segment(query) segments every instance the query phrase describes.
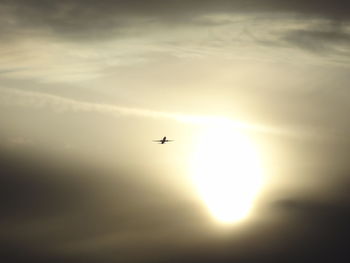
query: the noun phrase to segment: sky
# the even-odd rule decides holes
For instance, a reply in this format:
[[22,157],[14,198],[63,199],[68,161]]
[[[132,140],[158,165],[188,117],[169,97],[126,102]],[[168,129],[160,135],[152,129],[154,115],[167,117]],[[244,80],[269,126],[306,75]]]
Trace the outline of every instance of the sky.
[[[62,262],[73,263],[121,262],[142,263],[185,262],[348,262],[350,203],[349,185],[350,123],[348,119],[350,95],[348,90],[350,61],[350,3],[343,0],[328,1],[238,0],[121,1],[103,0],[1,0],[0,7],[0,256],[2,262]],[[164,136],[175,141],[162,145],[152,142]]]

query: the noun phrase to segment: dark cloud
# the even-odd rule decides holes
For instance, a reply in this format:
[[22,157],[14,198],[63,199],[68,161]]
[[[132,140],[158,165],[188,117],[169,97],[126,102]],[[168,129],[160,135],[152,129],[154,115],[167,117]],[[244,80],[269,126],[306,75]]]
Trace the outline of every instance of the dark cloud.
[[[232,236],[209,247],[202,247],[192,251],[168,260],[173,261],[190,262],[194,263],[199,262],[203,263],[216,262],[224,263],[235,262],[263,262],[267,263],[282,262],[308,262],[312,261],[321,262],[347,262],[349,259],[348,248],[350,228],[348,223],[350,219],[350,196],[344,190],[337,200],[320,200],[307,198],[303,198],[295,196],[288,199],[282,199],[275,202],[271,205],[272,210],[271,213],[282,213],[283,220],[279,220],[267,223],[262,223],[254,227],[253,234],[247,239],[243,238],[238,241]],[[338,188],[333,190],[340,190],[339,186]]]
[[348,222],[350,218],[350,199],[348,193],[343,192],[338,196],[337,200],[320,201],[310,200],[288,200],[280,201],[278,205],[287,213],[289,217],[293,218],[298,226],[297,244],[293,244],[293,251],[297,256],[297,252],[305,262],[312,258],[320,262],[344,262],[349,259],[347,251],[347,244],[350,240],[349,236],[350,230]]
[[56,158],[19,156],[7,153],[0,156],[1,177],[0,194],[1,215],[0,220],[0,230],[1,258],[7,262],[115,262],[121,260],[125,262],[265,262],[278,262],[278,258],[285,262],[309,262],[314,259],[320,262],[346,262],[348,256],[347,245],[349,241],[350,197],[346,187],[347,181],[330,190],[337,193],[329,200],[325,196],[321,199],[298,196],[281,196],[269,205],[268,212],[277,216],[275,220],[257,223],[241,233],[229,230],[225,236],[213,237],[204,233],[210,231],[196,205],[171,198],[157,189],[109,172],[81,163],[76,163]]
[[[198,214],[198,205],[171,198],[166,191],[146,185],[139,180],[135,181],[124,176],[109,172],[91,165],[50,157],[36,156],[32,150],[32,158],[24,153],[16,154],[3,151],[0,157],[1,176],[0,181],[0,205],[1,209],[0,222],[0,256],[8,262],[48,262],[97,262],[101,261],[112,262],[116,252],[120,258],[126,260],[139,260],[144,257],[148,258],[149,251],[153,251],[156,257],[161,256],[163,252],[156,252],[160,245],[167,252],[169,243],[176,243],[183,239],[193,239],[183,231],[200,218]],[[192,233],[199,233],[197,229],[192,229]],[[133,254],[130,250],[137,250],[138,254]]]
[[[345,52],[349,53],[348,47],[350,43],[350,34],[344,30],[340,27],[337,27],[333,29],[313,29],[293,30],[285,34],[282,38],[282,40],[286,41],[290,44],[306,50],[319,53],[324,52],[326,54],[331,51],[333,53],[338,53],[340,54]],[[341,50],[338,49],[341,48]]]
[[[197,0],[183,1],[162,1],[158,0],[150,1],[116,1],[108,0],[102,1],[84,0],[67,1],[21,0],[3,1],[0,7],[2,33],[6,35],[14,34],[13,30],[18,30],[23,33],[35,35],[37,30],[45,31],[48,35],[52,33],[57,35],[75,39],[84,38],[90,39],[107,37],[111,34],[123,34],[128,26],[138,24],[168,22],[174,25],[188,22],[201,15],[207,15],[219,13],[237,14],[252,13],[268,13],[302,15],[309,18],[322,18],[340,21],[347,21],[350,17],[350,4],[345,0],[329,1],[318,1],[314,0],[306,1],[284,1],[272,0],[260,1],[256,0],[246,1],[230,1],[226,0],[214,1],[201,1]],[[30,29],[25,31],[22,29]]]

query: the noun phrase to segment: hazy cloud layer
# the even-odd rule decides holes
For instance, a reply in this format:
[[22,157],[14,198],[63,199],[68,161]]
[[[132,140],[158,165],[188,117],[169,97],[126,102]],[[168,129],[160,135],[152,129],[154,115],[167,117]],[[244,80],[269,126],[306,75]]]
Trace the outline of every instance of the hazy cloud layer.
[[[229,15],[198,17],[196,22],[175,27],[171,27],[157,23],[153,25],[146,22],[126,27],[127,34],[119,35],[108,33],[108,38],[103,40],[101,38],[87,39],[84,43],[67,38],[59,40],[51,35],[39,30],[36,35],[31,33],[29,35],[18,33],[18,38],[5,40],[0,45],[0,53],[2,57],[0,64],[0,74],[4,77],[26,79],[34,79],[45,82],[77,83],[101,78],[119,68],[126,68],[133,65],[154,66],[154,62],[162,63],[169,58],[199,61],[203,58],[219,58],[225,60],[250,60],[254,65],[254,61],[289,61],[293,63],[314,64],[348,64],[350,51],[348,43],[349,39],[349,28],[345,26],[331,26],[327,20],[314,20],[271,17],[240,16],[236,18]],[[210,23],[204,27],[202,23]]]
[[[1,206],[0,231],[1,257],[8,262],[102,262],[117,262],[167,262],[171,261],[192,262],[276,262],[276,258],[283,258],[285,262],[309,262],[310,258],[325,262],[330,262],[347,257],[347,244],[350,229],[348,225],[350,202],[349,194],[346,187],[349,180],[334,182],[330,188],[334,194],[328,196],[307,198],[298,194],[292,195],[285,193],[269,200],[266,204],[262,215],[274,215],[274,219],[270,221],[258,220],[246,229],[225,228],[217,231],[204,220],[205,216],[199,204],[174,195],[172,191],[163,191],[153,184],[144,185],[129,173],[118,171],[111,172],[76,160],[68,160],[42,154],[30,157],[23,153],[19,155],[2,151],[0,157],[0,164],[3,173],[0,179],[0,202]],[[323,261],[324,257],[331,257],[331,261]]]
[[[145,259],[148,261],[152,258],[160,256],[173,248],[167,246],[186,240],[181,236],[186,228],[192,226],[193,233],[199,234],[200,225],[195,231],[194,227],[199,214],[193,213],[193,209],[200,209],[198,204],[175,199],[169,194],[153,186],[140,185],[140,180],[132,179],[130,172],[126,174],[122,172],[111,172],[82,163],[76,160],[72,161],[40,155],[30,157],[22,152],[14,154],[2,150],[0,158],[2,173],[0,180],[0,202],[1,206],[0,227],[0,254],[2,259],[8,262],[31,262],[43,260],[58,260],[62,258],[66,262],[79,262],[86,257],[93,262],[104,259],[108,261],[117,258],[126,262]],[[166,243],[161,245],[163,252],[157,253],[158,248],[162,241]],[[174,236],[173,240],[166,239],[169,235]],[[154,256],[149,255],[148,251],[153,251]],[[129,251],[136,250],[139,252],[134,254]],[[17,252],[13,253],[15,247]]]
[[308,29],[292,30],[289,32],[287,32],[283,39],[292,44],[295,44],[295,46],[305,49],[309,51],[327,55],[329,52],[341,55],[349,56],[350,32],[341,28],[331,28],[325,29],[312,28]]
[[219,13],[230,13],[234,14],[251,13],[273,13],[303,15],[310,17],[317,18],[321,17],[335,21],[347,21],[350,17],[349,12],[350,6],[348,2],[343,0],[331,1],[318,1],[314,0],[304,1],[300,0],[291,2],[289,1],[268,0],[264,1],[253,0],[249,1],[231,1],[227,0],[213,1],[200,1],[196,0],[186,1],[162,1],[158,0],[150,1],[141,1],[137,0],[129,1],[114,1],[110,0],[95,2],[97,1],[84,1],[80,0],[72,1],[17,0],[15,1],[2,1],[2,13],[8,15],[2,16],[4,32],[7,26],[18,27],[36,27],[69,37],[74,37],[85,36],[89,33],[93,35],[91,38],[99,36],[107,36],[109,32],[121,29],[130,23],[149,21],[164,22],[168,22],[172,24],[179,24],[190,21],[197,16]]
[[255,0],[249,1],[158,1],[44,1],[36,0],[18,1],[3,1],[0,5],[0,35],[2,39],[0,46],[0,74],[7,77],[24,79],[33,78],[45,82],[78,82],[98,78],[104,75],[108,69],[160,60],[169,57],[196,59],[207,57],[219,57],[227,59],[235,59],[268,60],[275,59],[299,61],[303,63],[336,63],[347,64],[349,60],[349,4],[345,1],[278,1],[274,0],[260,1]]
[[[142,117],[160,119],[166,119],[195,125],[226,125],[254,132],[272,133],[290,135],[294,134],[293,132],[281,129],[260,125],[242,123],[218,116],[199,116],[157,111],[147,109],[133,108],[109,104],[86,102],[43,93],[19,90],[4,88],[0,88],[0,94],[3,94],[0,98],[0,105],[5,106],[26,107],[44,109],[48,108],[55,112],[64,112],[68,111],[75,112],[94,112],[104,114],[110,114],[115,116],[130,117]],[[22,143],[21,138],[15,142]]]
[[72,41],[81,40],[92,42],[98,42],[102,40],[125,38],[142,38],[150,32],[158,30],[160,26],[169,33],[177,33],[176,29],[187,27],[199,26],[209,29],[222,25],[235,23],[246,27],[245,19],[253,20],[250,26],[258,24],[264,25],[258,29],[266,32],[270,30],[265,20],[277,21],[288,31],[288,18],[297,21],[303,21],[310,25],[318,21],[322,21],[329,24],[332,28],[328,33],[335,35],[343,27],[348,25],[350,5],[347,1],[338,0],[334,1],[280,1],[274,0],[260,1],[256,0],[248,1],[231,1],[225,0],[215,1],[200,1],[196,0],[186,1],[119,1],[51,1],[31,0],[25,1],[17,0],[15,1],[4,1],[0,4],[1,22],[1,29],[0,33],[3,37],[3,41],[11,41],[11,39],[36,38],[47,38],[53,40],[57,37]]
[[[77,0],[2,0],[0,4],[0,122],[0,260],[7,262],[70,262],[74,263],[121,262],[145,263],[184,262],[311,262],[318,261],[339,262],[348,255],[350,209],[349,182],[349,125],[350,5],[349,1],[225,0],[151,0],[147,1]],[[229,125],[260,133],[249,133],[259,144],[270,180],[248,225],[222,227],[211,220],[205,207],[189,185],[191,153],[196,147],[194,142],[207,126],[225,128]],[[173,144],[161,146],[150,141],[164,135],[176,140]],[[218,145],[225,146],[225,138],[217,134]]]

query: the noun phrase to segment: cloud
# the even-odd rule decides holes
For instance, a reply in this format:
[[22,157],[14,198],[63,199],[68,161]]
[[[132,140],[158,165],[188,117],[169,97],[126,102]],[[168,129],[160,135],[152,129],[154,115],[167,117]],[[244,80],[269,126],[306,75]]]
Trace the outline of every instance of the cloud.
[[271,133],[290,135],[295,135],[296,133],[280,128],[276,128],[258,124],[251,124],[235,121],[224,117],[214,116],[189,115],[178,113],[165,112],[146,109],[119,106],[111,104],[97,103],[81,101],[44,93],[27,91],[16,89],[0,88],[0,94],[3,94],[0,98],[0,105],[7,106],[31,107],[40,109],[47,108],[59,113],[68,111],[79,112],[94,112],[104,114],[110,114],[114,116],[120,116],[141,117],[161,119],[167,119],[189,124],[200,125],[227,125],[235,127],[239,129],[243,129],[256,132]]
[[[94,79],[100,79],[112,71],[131,65],[148,65],[155,61],[162,63],[165,59],[170,58],[199,60],[203,58],[219,58],[223,60],[249,59],[253,62],[261,60],[271,61],[281,59],[305,63],[314,61],[325,64],[330,61],[348,63],[347,37],[349,30],[347,16],[343,17],[342,11],[349,5],[341,0],[336,3],[309,1],[299,1],[291,3],[286,1],[214,1],[164,1],[103,1],[49,1],[34,0],[24,1],[14,1],[3,1],[0,5],[0,34],[3,40],[0,44],[0,73],[5,77],[16,79],[34,79],[43,82],[54,82],[77,83]],[[323,56],[327,51],[328,61]],[[312,54],[305,54],[306,49]]]
[[[169,250],[173,249],[171,244],[183,244],[198,238],[187,234],[185,229],[190,228],[192,234],[200,235],[201,224],[197,222],[201,218],[199,204],[172,195],[171,191],[164,191],[156,184],[146,184],[131,172],[121,172],[117,170],[109,172],[90,163],[81,162],[75,158],[71,159],[54,157],[43,152],[39,153],[16,154],[0,149],[0,165],[2,169],[2,175],[0,179],[0,204],[1,208],[0,219],[0,242],[1,246],[0,253],[9,262],[47,261],[54,262],[59,259],[65,262],[87,262],[82,259],[91,256],[91,262],[111,262],[115,257],[115,253],[126,262],[131,259],[135,260],[152,258],[150,253],[160,257]],[[129,251],[139,251],[134,253]]]
[[322,25],[320,25],[321,28],[308,28],[296,30],[287,31],[281,39],[285,41],[302,49],[320,54],[324,54],[326,55],[330,53],[342,55],[350,55],[350,50],[349,46],[350,42],[350,31],[345,29],[341,27],[329,28],[322,28]]
[[313,0],[305,1],[299,0],[291,2],[286,0],[254,0],[246,1],[230,0],[209,1],[211,0],[167,1],[155,0],[146,2],[137,0],[126,1],[110,0],[98,2],[90,0],[77,0],[71,1],[63,0],[54,0],[49,2],[41,0],[4,0],[0,5],[1,23],[0,34],[10,38],[33,37],[39,35],[51,38],[59,37],[76,41],[81,40],[98,41],[138,33],[132,29],[164,24],[177,26],[193,24],[201,16],[224,14],[232,16],[243,15],[263,15],[267,17],[280,16],[299,16],[308,19],[324,19],[332,21],[348,21],[350,17],[350,5],[346,0],[326,1],[319,1]]
[[109,104],[93,103],[76,100],[48,94],[44,93],[27,91],[16,89],[1,88],[0,91],[3,95],[0,100],[2,105],[14,105],[26,107],[43,108],[48,108],[56,112],[76,111],[77,112],[95,112],[112,114],[117,116],[122,115],[126,115],[156,118],[167,118],[176,120],[179,119],[180,115],[156,111],[134,108],[123,107]]
[[50,158],[47,154],[24,156],[19,157],[0,151],[0,164],[3,173],[0,179],[0,231],[1,255],[9,262],[87,262],[114,262],[121,259],[125,262],[269,262],[276,262],[276,258],[283,258],[285,262],[310,262],[310,257],[324,263],[323,258],[340,259],[348,254],[350,207],[350,198],[347,187],[348,180],[342,182],[340,186],[329,190],[335,198],[330,198],[326,192],[321,199],[303,197],[299,191],[293,196],[280,193],[277,200],[266,204],[270,207],[261,212],[274,217],[273,221],[256,222],[245,229],[221,226],[217,234],[213,234],[216,227],[206,221],[207,214],[202,212],[200,205],[183,200],[155,184],[144,184],[140,179],[142,175],[133,176],[132,172],[122,173],[116,170],[111,173],[75,159]]

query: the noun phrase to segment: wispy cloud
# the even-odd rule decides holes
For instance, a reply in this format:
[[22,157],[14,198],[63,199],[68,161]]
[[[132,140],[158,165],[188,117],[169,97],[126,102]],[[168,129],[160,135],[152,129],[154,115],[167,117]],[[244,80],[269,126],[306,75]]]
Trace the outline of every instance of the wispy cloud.
[[221,116],[189,115],[184,114],[159,111],[147,109],[127,107],[112,104],[98,103],[82,101],[45,93],[29,91],[26,91],[18,89],[0,88],[0,105],[7,106],[28,107],[42,109],[49,109],[55,112],[65,112],[69,111],[78,112],[94,112],[104,114],[109,114],[118,117],[126,116],[133,117],[142,117],[160,119],[167,119],[189,124],[198,125],[218,125],[231,126],[240,129],[258,132],[268,133],[291,134],[291,131],[285,129],[255,124],[250,124],[234,120]]
[[[122,24],[122,33],[109,32],[106,28],[114,28],[106,25],[103,30],[108,37],[91,39],[92,33],[87,28],[75,31],[70,35],[77,35],[81,30],[88,33],[89,39],[83,42],[67,37],[58,37],[50,30],[41,26],[23,27],[27,32],[18,31],[15,39],[0,42],[0,74],[13,79],[33,79],[48,83],[53,82],[75,83],[103,77],[116,68],[155,61],[170,57],[195,60],[210,57],[214,58],[218,57],[225,60],[249,59],[253,61],[262,60],[274,60],[295,61],[299,63],[317,62],[325,65],[325,53],[330,60],[341,57],[343,63],[348,63],[349,50],[348,46],[349,36],[349,27],[347,23],[335,23],[324,18],[316,18],[312,19],[289,16],[282,16],[278,14],[267,14],[263,12],[258,14],[206,13],[196,15],[186,24],[178,23],[169,30],[168,24],[150,19],[141,22],[136,19],[131,23]],[[5,34],[0,30],[0,36],[6,39]]]
[[125,33],[125,28],[138,24],[143,24],[148,21],[164,24],[178,25],[191,22],[196,16],[226,13],[234,15],[255,13],[267,14],[276,14],[283,15],[290,14],[313,18],[322,17],[328,19],[349,21],[349,4],[346,0],[324,1],[308,0],[310,1],[297,0],[292,2],[283,0],[252,0],[248,2],[220,0],[214,2],[207,0],[180,0],[175,2],[171,1],[157,0],[145,3],[141,1],[104,1],[100,3],[95,1],[81,0],[69,1],[53,0],[47,5],[44,1],[32,0],[3,0],[0,5],[1,22],[0,27],[0,33],[9,35],[26,30],[32,33],[39,30],[48,35],[53,35],[74,40],[80,40],[109,38],[113,35],[120,35]]

